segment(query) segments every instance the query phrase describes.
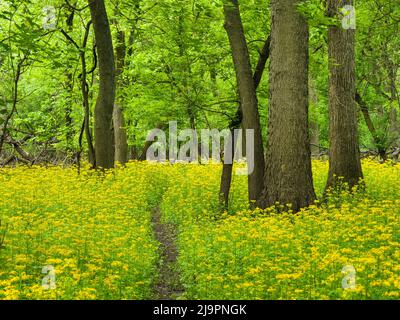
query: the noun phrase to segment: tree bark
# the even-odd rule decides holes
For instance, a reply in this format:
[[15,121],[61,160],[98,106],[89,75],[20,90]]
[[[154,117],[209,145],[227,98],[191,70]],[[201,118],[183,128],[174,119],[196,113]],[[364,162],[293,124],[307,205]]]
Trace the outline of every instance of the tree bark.
[[248,50],[240,14],[238,0],[227,0],[224,5],[225,22],[224,26],[227,32],[229,40],[236,73],[236,78],[243,118],[243,129],[254,129],[254,171],[248,175],[248,193],[250,202],[256,201],[259,197],[263,188],[264,165],[265,166],[263,146],[258,108],[258,103]]
[[[122,101],[118,101],[114,104],[113,121],[114,130],[115,146],[115,161],[123,165],[127,162],[128,158],[128,150],[127,135],[125,125],[125,120],[122,105]],[[124,69],[125,63],[126,48],[125,41],[125,34],[123,30],[118,30],[117,33],[116,60],[116,75],[117,83],[121,85],[123,84],[122,74]]]
[[99,70],[99,91],[96,103],[94,115],[94,125],[96,166],[103,168],[112,168],[114,165],[114,137],[112,125],[112,121],[115,98],[115,75],[114,54],[109,22],[105,6],[103,0],[88,0],[92,19],[97,47]]
[[[338,26],[329,26],[328,35],[329,69],[329,136],[330,140],[329,159],[329,174],[326,188],[336,187],[340,183],[347,183],[350,188],[358,184],[360,179],[363,178],[360,156],[357,127],[357,112],[355,102],[355,30],[351,29],[345,29],[339,24]],[[328,15],[331,17],[337,17],[339,13],[339,9],[345,5],[353,5],[354,1],[332,0],[328,0]]]
[[272,25],[271,32],[270,85],[269,120],[269,133],[265,180],[265,187],[259,202],[260,207],[264,208],[275,205],[278,201],[281,205],[290,205],[294,212],[313,203],[316,197],[313,186],[308,125],[308,26],[306,20],[297,10],[297,6],[302,0],[271,0]]

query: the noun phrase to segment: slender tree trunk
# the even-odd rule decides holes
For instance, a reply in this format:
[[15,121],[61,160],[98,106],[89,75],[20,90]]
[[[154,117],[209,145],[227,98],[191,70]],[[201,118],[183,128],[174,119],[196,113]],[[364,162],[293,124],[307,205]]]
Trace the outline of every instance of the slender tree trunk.
[[400,128],[398,120],[398,114],[396,106],[392,106],[390,110],[389,117],[390,124],[389,129],[390,136],[392,140],[392,147],[397,147],[399,146],[400,138]]
[[[8,133],[8,125],[17,110],[18,99],[19,83],[21,77],[23,65],[26,63],[27,57],[28,56],[24,56],[17,64],[15,74],[14,72],[12,99],[12,106],[11,110],[9,114],[7,114],[7,110],[5,110],[4,122],[2,124],[2,128],[0,128],[0,154],[1,154],[3,147],[5,139]],[[7,105],[5,102],[5,106]]]
[[[327,188],[336,187],[339,181],[348,184],[350,188],[358,184],[360,179],[363,178],[360,157],[357,127],[357,112],[355,102],[355,30],[351,29],[345,29],[339,25],[329,27],[328,33],[329,59],[329,134],[330,141],[329,160],[329,172],[327,184]],[[345,5],[352,5],[354,1],[332,0],[328,0],[328,15],[331,17],[337,17],[339,13],[339,9]]]
[[389,68],[388,73],[390,81],[390,87],[391,95],[389,115],[389,122],[388,135],[389,141],[387,146],[388,148],[392,147],[396,147],[400,137],[399,132],[399,127],[397,117],[397,112],[396,103],[400,103],[399,99],[398,92],[396,84],[397,79],[398,69],[392,61],[388,68]]
[[311,123],[310,121],[310,137],[311,155],[315,157],[319,158],[321,151],[320,146],[319,131],[319,127],[317,122],[316,121],[312,121]]
[[[321,152],[320,147],[320,129],[317,121],[312,120],[309,124],[310,128],[310,143],[311,155],[319,158]],[[314,83],[313,79],[309,78],[309,98],[311,102],[312,103],[310,107],[315,109],[314,113],[315,112],[317,112],[316,110],[318,103],[318,97],[316,89]]]
[[[67,153],[73,149],[72,146],[74,133],[73,121],[72,117],[73,93],[73,87],[74,83],[73,78],[73,71],[72,73],[73,68],[69,61],[67,61],[66,76],[67,80],[66,81],[66,85],[68,96],[66,100],[65,116],[66,134],[66,145],[67,145],[66,149]],[[66,21],[67,22],[68,30],[71,33],[73,30],[73,20],[76,12],[72,9]]]
[[90,115],[89,92],[89,86],[87,82],[87,78],[86,55],[85,51],[87,44],[89,33],[90,27],[93,22],[88,22],[86,26],[85,34],[82,46],[80,51],[81,67],[82,72],[81,75],[81,87],[83,103],[84,113],[84,123],[83,127],[88,145],[88,155],[89,161],[94,168],[96,165],[95,149],[93,145],[93,141],[91,129],[90,124]]
[[[227,163],[226,164],[224,160],[221,176],[220,188],[219,193],[219,200],[221,211],[228,210],[229,206],[229,196],[231,185],[232,177],[233,163]],[[231,137],[234,137],[234,130],[239,128],[242,121],[242,113],[240,105],[236,113],[235,118],[231,120],[229,126]],[[232,154],[231,159],[233,159],[233,155],[235,154],[235,150],[236,146],[232,138]]]
[[86,138],[88,145],[88,155],[89,161],[94,168],[96,166],[95,159],[95,153],[90,125],[90,119],[89,90],[89,86],[87,82],[87,76],[86,51],[87,43],[89,36],[90,28],[92,21],[90,20],[85,26],[85,33],[83,39],[81,47],[62,29],[60,30],[61,32],[71,44],[73,44],[78,51],[81,63],[81,68],[80,81],[82,97],[82,102],[84,113],[84,118],[79,137],[79,146],[80,148],[77,154],[77,161],[79,167],[80,165],[80,160],[83,147],[82,143],[83,137],[83,133],[85,133]]
[[66,72],[66,78],[67,76],[66,84],[68,96],[66,100],[65,115],[66,137],[66,149],[67,153],[72,150],[72,142],[74,134],[73,121],[71,114],[72,114],[72,108],[73,100],[72,102],[73,88],[73,75],[71,71],[69,70],[72,70],[72,66],[69,66],[68,70]]
[[114,138],[112,124],[113,111],[115,99],[115,75],[114,54],[109,22],[104,4],[104,0],[88,0],[94,29],[98,56],[100,85],[99,83],[99,92],[96,103],[94,116],[95,124],[94,123],[95,143],[96,165],[102,168],[112,168],[114,165]]
[[265,166],[263,146],[258,108],[258,103],[255,86],[253,78],[248,50],[239,9],[239,5],[237,0],[227,0],[224,6],[225,22],[224,26],[227,32],[232,53],[233,62],[235,67],[237,83],[243,117],[243,129],[254,129],[254,168],[253,172],[249,174],[248,182],[249,202],[255,202],[259,197],[263,188],[264,165]]
[[[122,101],[117,101],[114,105],[113,119],[115,142],[115,161],[123,165],[127,162],[128,158],[128,151],[127,134],[126,132],[124,115],[122,105]],[[116,60],[116,75],[118,85],[123,85],[122,74],[124,69],[125,61],[126,50],[125,39],[125,34],[123,30],[118,30],[117,35]],[[121,98],[116,100],[122,100]]]
[[115,140],[115,161],[123,165],[127,162],[128,158],[128,150],[127,137],[123,110],[121,106],[117,104],[114,105],[113,120]]
[[294,212],[313,203],[316,197],[313,186],[308,124],[308,26],[304,17],[299,13],[297,6],[302,0],[271,0],[272,25],[271,30],[270,85],[268,152],[267,156],[265,180],[265,188],[258,204],[263,208],[271,206],[278,202],[283,205],[290,204]]
[[382,140],[376,130],[369,113],[368,107],[365,102],[359,94],[360,93],[356,92],[355,99],[359,106],[364,118],[365,122],[370,133],[373,139],[375,147],[377,148],[378,153],[384,163],[387,159],[387,156],[386,149]]
[[[223,163],[223,167],[221,175],[221,179],[219,195],[221,210],[227,210],[229,206],[229,195],[231,186],[232,176],[233,164]],[[268,60],[270,52],[270,43],[271,39],[269,35],[265,42],[259,57],[257,65],[254,72],[253,77],[254,84],[256,89],[260,84],[267,60]],[[242,113],[240,104],[237,109],[236,114],[229,124],[229,128],[231,132],[231,136],[234,137],[234,130],[239,128],[242,122]],[[232,160],[236,147],[233,140],[232,141],[233,145],[232,150]]]

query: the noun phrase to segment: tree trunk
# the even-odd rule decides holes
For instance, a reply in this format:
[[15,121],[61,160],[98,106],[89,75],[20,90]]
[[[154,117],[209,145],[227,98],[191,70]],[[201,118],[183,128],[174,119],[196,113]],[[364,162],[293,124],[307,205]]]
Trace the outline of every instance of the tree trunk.
[[[229,195],[231,186],[232,176],[233,164],[229,164],[223,163],[223,167],[221,175],[221,179],[220,188],[219,194],[220,206],[222,210],[228,210],[229,206]],[[253,79],[256,90],[260,84],[267,60],[268,60],[270,52],[270,41],[271,39],[269,35],[265,42],[259,57],[257,65],[253,75]],[[242,113],[240,104],[237,109],[235,117],[230,121],[229,127],[232,138],[234,135],[234,129],[238,129],[242,122]],[[232,159],[235,152],[236,146],[233,144],[232,151]],[[232,144],[234,142],[232,139]]]
[[[72,117],[73,93],[74,89],[73,68],[72,64],[68,61],[66,61],[67,65],[66,72],[66,85],[68,96],[66,99],[65,115],[66,135],[66,149],[67,153],[73,150],[72,146],[73,142],[74,132],[73,121]],[[73,30],[73,22],[75,11],[72,9],[66,21],[67,22],[68,30],[71,33]]]
[[69,65],[67,70],[66,73],[66,86],[68,95],[66,99],[65,114],[66,137],[66,150],[68,154],[73,149],[72,147],[74,132],[72,114],[71,116],[72,112],[73,98],[72,100],[73,92],[73,75],[71,71],[73,66]]
[[[309,123],[310,131],[309,129],[310,135],[310,145],[311,155],[315,157],[319,158],[321,152],[320,143],[320,129],[317,121],[312,119]],[[318,97],[316,88],[313,79],[309,78],[309,97],[311,104],[310,108],[316,109],[313,112],[317,112],[318,101]]]
[[[329,136],[330,140],[329,161],[329,172],[327,184],[327,188],[336,187],[339,181],[348,184],[350,188],[358,184],[360,179],[363,178],[361,164],[357,128],[357,114],[355,102],[355,30],[351,29],[345,29],[340,26],[331,26],[328,31],[329,71]],[[328,15],[331,17],[338,17],[339,9],[347,4],[352,5],[354,1],[332,0],[328,0]]]
[[100,84],[99,85],[99,92],[96,103],[94,115],[95,125],[94,123],[96,164],[100,168],[112,168],[114,164],[114,137],[112,127],[112,121],[115,98],[115,75],[114,54],[112,41],[109,23],[104,3],[104,0],[88,0],[94,29],[98,55],[99,71]]
[[360,93],[356,92],[355,97],[355,99],[359,106],[362,113],[368,129],[373,139],[375,147],[377,148],[378,153],[384,163],[387,159],[387,157],[386,148],[375,127],[370,116],[368,108],[365,102],[359,94]]
[[[96,165],[95,148],[93,145],[93,141],[90,122],[90,115],[89,92],[89,86],[87,82],[86,59],[86,50],[87,42],[89,35],[90,26],[93,22],[87,22],[83,43],[81,47],[80,53],[82,74],[81,75],[81,87],[83,103],[84,113],[84,123],[83,127],[88,145],[88,155],[89,161],[94,168]],[[81,138],[80,140],[80,146],[81,144]]]
[[90,125],[90,119],[89,90],[89,86],[87,82],[87,75],[86,52],[87,42],[89,37],[90,27],[92,23],[91,19],[85,26],[85,32],[81,47],[62,29],[60,30],[62,34],[66,37],[66,39],[78,49],[81,62],[81,73],[79,77],[80,81],[82,97],[82,102],[84,113],[84,120],[81,129],[78,141],[79,141],[79,150],[77,153],[77,161],[79,167],[80,165],[80,160],[83,147],[82,144],[83,137],[83,133],[85,133],[86,138],[88,145],[88,155],[89,161],[94,168],[96,166],[95,159],[95,153]]
[[[126,132],[124,115],[122,106],[122,100],[114,104],[113,121],[114,130],[115,146],[115,161],[123,165],[127,162],[128,158],[128,151],[127,134]],[[116,61],[116,78],[119,85],[123,85],[122,74],[124,69],[125,61],[126,50],[125,39],[125,35],[124,31],[119,30],[117,33]]]
[[294,212],[313,203],[316,197],[313,186],[308,124],[308,26],[304,17],[298,12],[297,6],[302,0],[271,0],[272,25],[271,30],[270,85],[268,152],[267,156],[265,180],[265,188],[259,202],[260,207],[265,208],[273,205],[278,202],[283,205],[290,205]]
[[[226,164],[224,160],[221,176],[220,188],[219,193],[219,202],[221,211],[228,210],[229,206],[229,196],[231,185],[232,177],[233,163],[227,163]],[[236,113],[235,118],[232,119],[229,125],[230,133],[232,138],[234,137],[234,130],[239,128],[242,121],[242,112],[240,106],[239,106]],[[233,160],[233,156],[235,153],[235,149],[236,147],[234,139],[232,139],[232,153],[231,159]]]
[[229,40],[236,73],[236,77],[243,117],[243,129],[254,129],[254,168],[253,172],[249,174],[248,181],[248,186],[249,202],[255,202],[259,197],[263,188],[264,165],[265,165],[258,107],[258,103],[248,50],[241,19],[237,0],[229,0],[224,5],[225,22],[224,26],[227,32]]
[[114,104],[113,121],[114,128],[115,150],[115,161],[123,165],[127,162],[128,158],[128,151],[127,136],[126,132],[124,115],[123,110],[120,105]]
[[397,110],[395,106],[392,106],[390,110],[389,117],[390,124],[389,127],[389,134],[391,138],[392,142],[392,147],[397,147],[399,146],[400,138],[400,129],[399,125],[398,120]]

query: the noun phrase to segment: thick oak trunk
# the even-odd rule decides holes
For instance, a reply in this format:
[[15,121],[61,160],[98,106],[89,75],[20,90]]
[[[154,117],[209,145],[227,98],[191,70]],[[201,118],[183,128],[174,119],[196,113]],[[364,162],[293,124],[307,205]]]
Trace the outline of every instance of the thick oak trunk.
[[265,188],[258,204],[263,208],[271,206],[278,202],[283,205],[291,204],[292,210],[296,211],[313,203],[316,197],[313,186],[308,128],[308,26],[304,17],[298,12],[297,5],[302,1],[298,0],[271,0],[272,25],[271,30],[270,84],[268,151],[266,161]]

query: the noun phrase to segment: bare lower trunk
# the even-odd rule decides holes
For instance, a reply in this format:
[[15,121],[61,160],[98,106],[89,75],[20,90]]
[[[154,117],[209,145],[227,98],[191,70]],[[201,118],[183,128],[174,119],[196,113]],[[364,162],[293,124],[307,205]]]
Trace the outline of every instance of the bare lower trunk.
[[296,211],[313,203],[316,197],[313,186],[309,137],[308,132],[308,26],[306,20],[298,11],[297,6],[301,1],[297,0],[271,0],[272,23],[271,32],[270,87],[269,118],[269,131],[265,181],[265,188],[259,202],[260,206],[264,208],[279,203],[283,205],[291,205],[292,209]]
[[355,99],[357,102],[363,115],[365,122],[374,142],[374,144],[378,152],[378,153],[384,163],[387,159],[387,151],[384,143],[376,130],[371,118],[370,115],[368,107],[365,102],[360,95],[356,92]]
[[258,107],[258,102],[255,89],[248,50],[241,19],[237,0],[229,0],[224,6],[225,22],[224,26],[227,32],[230,44],[236,73],[236,77],[240,101],[243,117],[243,129],[254,129],[254,169],[252,173],[249,173],[248,182],[249,201],[252,202],[257,200],[260,195],[263,188],[264,162],[263,144],[262,140]]
[[[114,104],[113,118],[114,138],[115,157],[115,161],[123,165],[127,162],[128,158],[128,149],[127,134],[125,126],[125,121],[123,109],[123,97],[120,93],[116,98],[117,103]],[[116,51],[116,74],[117,88],[123,88],[125,84],[122,76],[125,68],[126,48],[125,32],[122,30],[117,30],[116,37]],[[120,14],[119,9],[119,4],[117,1],[115,4],[115,16],[118,16]],[[118,20],[115,18],[113,22],[117,29],[119,28]]]
[[[347,182],[350,188],[358,184],[360,179],[363,177],[361,166],[357,128],[357,117],[355,101],[355,30],[351,29],[345,29],[340,26],[331,26],[328,31],[329,61],[329,136],[330,140],[329,161],[329,172],[327,184],[327,188],[336,187],[339,182]],[[328,0],[328,12],[329,16],[334,17],[338,15],[340,8],[347,4],[352,5],[354,1]]]
[[[219,195],[221,209],[227,210],[229,206],[229,195],[231,186],[233,165],[224,162],[222,171],[221,175],[221,179]],[[260,84],[267,60],[268,60],[270,51],[270,41],[271,39],[269,35],[265,42],[260,55],[258,61],[256,68],[254,72],[253,77],[254,84],[256,89]],[[229,125],[232,138],[234,135],[234,129],[238,129],[242,121],[242,112],[239,104],[236,114],[235,118],[232,119]],[[235,150],[236,146],[233,143],[232,152],[232,160]],[[243,150],[246,150],[244,145]]]
[[113,117],[114,130],[115,144],[115,161],[123,165],[127,162],[128,158],[128,150],[127,137],[124,118],[122,108],[116,104],[115,104],[114,108]]
[[[219,200],[221,211],[228,210],[229,204],[229,196],[231,185],[232,177],[233,163],[227,163],[226,164],[224,160],[221,176],[220,188],[219,193]],[[230,122],[229,126],[231,137],[234,137],[234,130],[239,128],[242,121],[242,115],[241,108],[239,107],[236,114],[234,119]],[[235,152],[236,145],[234,139],[232,139],[232,154],[230,158],[232,159]]]

